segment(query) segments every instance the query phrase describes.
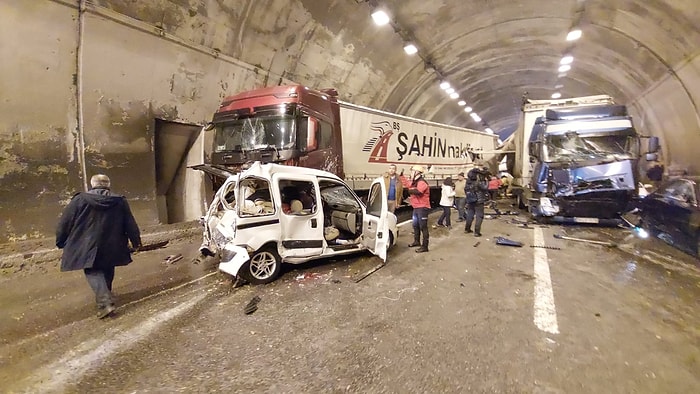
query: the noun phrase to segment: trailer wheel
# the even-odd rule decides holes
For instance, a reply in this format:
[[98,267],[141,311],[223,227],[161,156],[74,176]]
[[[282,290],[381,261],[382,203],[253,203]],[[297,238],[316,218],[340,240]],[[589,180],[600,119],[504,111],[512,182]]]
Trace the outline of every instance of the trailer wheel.
[[265,284],[274,281],[280,273],[282,263],[281,258],[273,246],[265,246],[252,254],[248,262],[247,262],[241,267],[240,274],[242,277],[252,284]]

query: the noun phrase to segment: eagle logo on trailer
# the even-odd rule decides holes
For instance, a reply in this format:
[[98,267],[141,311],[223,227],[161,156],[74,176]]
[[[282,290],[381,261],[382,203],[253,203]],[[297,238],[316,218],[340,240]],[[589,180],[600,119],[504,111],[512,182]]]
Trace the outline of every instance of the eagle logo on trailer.
[[369,157],[368,162],[373,163],[387,163],[387,158],[389,142],[390,139],[393,134],[393,127],[391,122],[387,121],[381,121],[377,122],[373,122],[369,125],[371,131],[379,133],[379,136],[372,137],[368,140],[363,149],[364,152],[371,152]]

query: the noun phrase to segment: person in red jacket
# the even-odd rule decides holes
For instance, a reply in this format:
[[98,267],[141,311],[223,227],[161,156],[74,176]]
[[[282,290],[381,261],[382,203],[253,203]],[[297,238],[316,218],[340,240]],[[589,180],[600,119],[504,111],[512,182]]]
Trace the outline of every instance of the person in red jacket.
[[[423,178],[424,168],[418,164],[411,167],[412,174],[410,180],[401,175],[400,178],[403,185],[408,191],[410,204],[413,209],[412,221],[414,233],[414,242],[408,245],[414,247],[419,246],[415,253],[420,253],[427,252],[429,243],[428,220],[428,215],[430,207],[430,189],[427,181]],[[423,235],[423,240],[421,244],[421,231]]]

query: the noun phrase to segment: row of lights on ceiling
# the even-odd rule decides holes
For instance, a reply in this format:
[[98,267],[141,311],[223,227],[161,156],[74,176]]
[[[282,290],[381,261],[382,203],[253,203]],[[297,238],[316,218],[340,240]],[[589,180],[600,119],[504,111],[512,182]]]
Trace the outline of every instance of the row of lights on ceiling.
[[[470,116],[475,122],[486,126],[485,131],[490,134],[494,134],[494,131],[482,119],[470,106],[466,106],[466,101],[462,100],[458,101],[458,106],[465,107],[464,111],[470,115]],[[389,15],[384,10],[378,9],[371,13],[372,18],[376,25],[381,26],[388,24],[390,21]],[[451,86],[449,82],[445,81],[441,81],[440,85],[441,89],[447,93],[451,99],[458,99],[460,98],[459,94]],[[412,55],[418,53],[418,48],[412,43],[408,42],[404,47],[405,54]]]
[[[566,76],[568,71],[571,70],[571,65],[573,62],[574,58],[571,54],[567,54],[560,59],[560,64],[558,70],[558,80]],[[582,31],[579,29],[572,29],[567,35],[566,40],[570,42],[578,40],[582,35]],[[556,92],[551,95],[552,99],[557,99],[561,98],[561,93]],[[564,86],[561,84],[554,85],[556,90],[560,89]]]

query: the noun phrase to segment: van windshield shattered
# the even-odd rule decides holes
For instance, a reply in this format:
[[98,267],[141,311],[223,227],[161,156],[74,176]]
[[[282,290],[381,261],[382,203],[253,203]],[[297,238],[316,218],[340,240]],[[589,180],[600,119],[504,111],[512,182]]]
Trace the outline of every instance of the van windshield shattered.
[[215,138],[215,152],[223,152],[227,151],[242,152],[253,150],[268,149],[275,149],[280,150],[293,148],[296,142],[295,133],[295,124],[293,116],[285,115],[279,116],[265,116],[239,119],[232,122],[227,122],[216,126]]

